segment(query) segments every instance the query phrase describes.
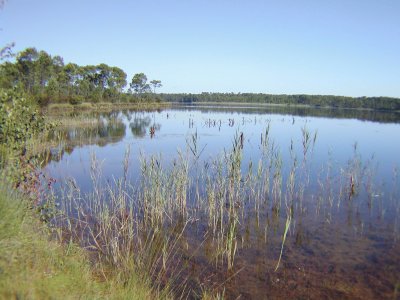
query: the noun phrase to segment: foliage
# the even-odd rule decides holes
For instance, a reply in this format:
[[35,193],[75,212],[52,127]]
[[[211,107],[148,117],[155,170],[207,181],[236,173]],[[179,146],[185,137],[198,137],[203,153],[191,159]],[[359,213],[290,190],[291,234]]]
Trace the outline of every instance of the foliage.
[[306,95],[302,94],[296,95],[282,95],[264,94],[260,93],[256,94],[252,93],[240,93],[236,94],[232,93],[202,93],[200,94],[160,94],[161,98],[165,101],[187,103],[209,102],[220,103],[252,103],[263,104],[294,105],[298,105],[318,107],[348,108],[357,109],[386,110],[391,110],[400,111],[400,98],[382,97],[356,97],[358,98],[340,96],[324,95]]
[[156,88],[158,88],[162,87],[161,81],[159,80],[153,80],[151,81],[150,82],[150,83],[153,88],[153,92],[155,93]]
[[27,140],[33,137],[33,136],[44,129],[44,119],[39,113],[36,107],[28,97],[22,93],[16,90],[12,90],[0,89],[0,144],[10,149],[16,150],[21,148]]
[[143,73],[138,73],[134,75],[130,84],[130,88],[134,90],[137,94],[141,95],[142,94],[150,91],[150,87],[148,83],[147,82],[147,76]]
[[[63,58],[59,56],[52,56],[44,51],[39,51],[35,48],[27,48],[16,55],[15,62],[6,61],[0,65],[0,88],[19,88],[33,97],[40,106],[45,106],[51,103],[64,102],[62,103],[80,104],[85,100],[93,103],[104,102],[122,102],[128,98],[131,103],[133,95],[126,94],[124,90],[127,84],[127,75],[122,69],[102,63],[98,65],[92,65],[82,66],[72,63],[64,64]],[[161,87],[161,81],[157,80],[147,83],[147,76],[143,73],[138,73],[133,76],[130,86],[136,93],[139,97],[139,100],[143,100],[140,95],[151,92],[150,83],[154,89]],[[11,50],[12,44],[1,49],[1,59],[10,58],[12,54]]]

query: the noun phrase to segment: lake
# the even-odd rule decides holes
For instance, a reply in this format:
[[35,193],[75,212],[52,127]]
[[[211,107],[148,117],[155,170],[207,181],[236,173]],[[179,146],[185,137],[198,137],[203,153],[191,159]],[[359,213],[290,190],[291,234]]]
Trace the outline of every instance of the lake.
[[[400,129],[400,114],[380,112],[282,107],[260,107],[178,106],[159,111],[123,111],[79,117],[90,122],[70,122],[54,133],[62,142],[45,155],[43,171],[49,177],[56,179],[55,192],[62,201],[57,205],[69,216],[81,217],[108,205],[122,189],[131,210],[146,229],[159,226],[168,233],[180,229],[174,251],[178,254],[162,264],[168,277],[176,275],[177,286],[183,281],[191,298],[208,289],[223,294],[229,299],[295,298],[300,299],[394,299],[400,296],[400,181],[399,177]],[[96,196],[102,204],[95,207],[88,203]]]

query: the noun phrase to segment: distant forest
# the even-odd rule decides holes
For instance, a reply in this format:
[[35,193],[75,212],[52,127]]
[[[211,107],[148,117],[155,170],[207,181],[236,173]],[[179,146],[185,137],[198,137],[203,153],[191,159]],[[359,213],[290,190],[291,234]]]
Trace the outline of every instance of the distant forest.
[[176,102],[188,104],[205,103],[249,103],[289,105],[303,105],[315,107],[349,108],[354,109],[366,109],[381,110],[400,111],[400,98],[382,97],[353,97],[322,95],[306,95],[302,94],[298,95],[282,95],[247,93],[203,93],[199,94],[159,94],[164,101],[172,102]]

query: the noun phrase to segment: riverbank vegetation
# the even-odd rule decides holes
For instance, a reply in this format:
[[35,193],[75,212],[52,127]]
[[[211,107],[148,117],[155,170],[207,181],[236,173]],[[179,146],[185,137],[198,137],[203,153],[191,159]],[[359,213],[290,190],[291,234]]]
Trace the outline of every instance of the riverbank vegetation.
[[51,232],[48,226],[39,220],[36,211],[32,208],[32,204],[25,196],[7,186],[5,182],[1,180],[0,187],[0,298],[5,299],[110,299],[153,299],[157,296],[142,277],[132,272],[128,281],[121,282],[116,272],[105,279],[101,274],[102,269],[98,266],[93,265],[87,251],[72,243],[62,244],[55,240],[50,238]]
[[[54,179],[48,177],[40,171],[39,157],[32,150],[53,127],[40,114],[37,103],[22,92],[0,89],[0,265],[0,298],[35,299],[65,298],[70,299],[82,298],[95,299],[145,299],[170,298],[169,282],[164,280],[162,285],[155,285],[151,280],[147,269],[141,269],[126,259],[123,270],[115,267],[103,260],[94,256],[92,251],[75,243],[60,233],[61,228],[54,227],[52,221],[60,212],[57,208],[56,199],[51,190]],[[148,243],[148,251],[152,244]]]
[[116,103],[102,102],[96,103],[84,102],[80,104],[73,105],[69,103],[64,103],[50,104],[44,108],[42,108],[42,111],[45,116],[53,116],[64,115],[67,113],[71,114],[94,113],[104,113],[122,110],[139,111],[146,110],[158,110],[170,107],[170,104],[162,101],[158,102],[120,102]]
[[159,94],[164,101],[181,103],[186,104],[193,104],[202,103],[230,105],[243,103],[260,104],[270,104],[290,106],[301,106],[324,107],[337,108],[360,109],[379,110],[400,111],[400,99],[388,97],[353,97],[326,95],[306,95],[302,94],[296,95],[278,95],[258,93],[209,93],[193,94],[178,93],[174,94]]

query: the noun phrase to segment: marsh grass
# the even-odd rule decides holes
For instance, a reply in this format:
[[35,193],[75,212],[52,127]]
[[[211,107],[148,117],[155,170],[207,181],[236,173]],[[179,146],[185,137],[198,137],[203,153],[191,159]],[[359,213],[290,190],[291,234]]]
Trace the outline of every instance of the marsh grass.
[[282,243],[279,258],[277,264],[275,268],[275,272],[278,270],[281,260],[283,252],[283,250],[286,239],[287,234],[290,227],[291,220],[292,218],[292,213],[290,209],[287,214],[287,217],[286,221],[283,235],[282,239]]
[[18,192],[14,191],[2,179],[0,186],[0,299],[75,299],[81,298],[94,299],[153,299],[161,294],[151,289],[149,281],[141,277],[136,272],[131,272],[129,278],[123,283],[118,275],[110,277],[106,280],[100,279],[95,275],[98,271],[97,266],[91,264],[86,251],[73,243],[62,244],[50,239],[51,233],[47,225],[38,220],[35,210],[31,210],[31,202]]
[[117,110],[125,109],[136,110],[145,110],[147,109],[152,110],[166,108],[170,107],[172,105],[170,103],[154,101],[155,102],[139,102],[131,103],[125,102],[111,103],[107,102],[89,103],[85,102],[80,104],[74,105],[67,103],[56,103],[50,104],[46,107],[44,109],[47,115],[62,115],[66,112],[104,112],[109,112]]
[[74,128],[78,127],[82,128],[83,127],[92,127],[99,126],[103,122],[101,118],[96,116],[92,114],[80,114],[74,117],[68,117],[64,115],[62,116],[47,116],[47,121],[50,122],[56,123],[58,128],[66,128],[70,127]]
[[[72,178],[63,192],[62,203],[63,214],[54,220],[59,240],[68,243],[78,244],[91,253],[91,257],[97,268],[99,277],[108,282],[109,278],[117,278],[122,282],[129,282],[132,273],[143,274],[139,279],[151,284],[152,290],[165,297],[174,297],[191,292],[186,290],[186,280],[183,276],[184,269],[179,263],[182,252],[178,251],[181,246],[181,241],[187,224],[192,221],[185,216],[185,203],[182,194],[182,184],[176,181],[181,177],[178,173],[185,172],[185,165],[177,167],[178,176],[166,178],[163,173],[161,166],[155,157],[142,161],[143,179],[138,190],[123,179],[116,179],[111,183],[103,183],[101,171],[101,164],[93,153],[91,157],[91,166],[92,192],[86,195],[81,193],[77,184]],[[172,197],[179,200],[175,207],[167,207],[166,200]],[[123,168],[126,173],[129,160],[125,159]],[[125,156],[129,156],[128,149]],[[173,190],[165,188],[171,186]]]
[[[351,214],[353,206],[361,207],[369,201],[373,207],[372,196],[380,193],[374,176],[375,168],[365,165],[355,146],[353,156],[344,168],[329,160],[316,177],[310,175],[313,161],[313,153],[317,138],[317,132],[312,133],[306,126],[301,129],[301,144],[297,145],[292,141],[289,150],[289,161],[284,161],[282,152],[270,136],[270,122],[259,140],[260,160],[243,164],[243,150],[246,146],[243,133],[238,130],[233,138],[231,147],[216,157],[208,160],[201,160],[202,149],[197,133],[187,139],[187,148],[185,152],[180,151],[170,165],[166,166],[161,155],[146,156],[142,154],[140,158],[140,175],[136,185],[129,180],[130,149],[127,148],[122,167],[124,176],[105,181],[102,174],[101,162],[92,154],[91,168],[92,190],[89,194],[82,194],[77,183],[71,178],[62,192],[62,215],[54,219],[59,239],[64,242],[80,245],[90,253],[99,277],[107,282],[111,278],[118,278],[119,282],[129,282],[131,274],[137,272],[146,276],[138,277],[160,295],[167,297],[187,296],[191,297],[205,288],[191,284],[189,266],[196,264],[196,256],[205,251],[206,261],[198,268],[213,268],[233,275],[237,270],[236,262],[238,257],[256,241],[263,248],[271,241],[279,241],[279,256],[276,252],[269,254],[277,258],[275,272],[283,265],[285,245],[306,213],[315,212],[316,217],[323,212],[327,223],[331,222],[336,210],[348,208]],[[399,203],[396,199],[398,192],[393,192],[393,203]],[[209,297],[209,291],[202,291],[205,297]],[[362,196],[371,195],[369,199]]]

